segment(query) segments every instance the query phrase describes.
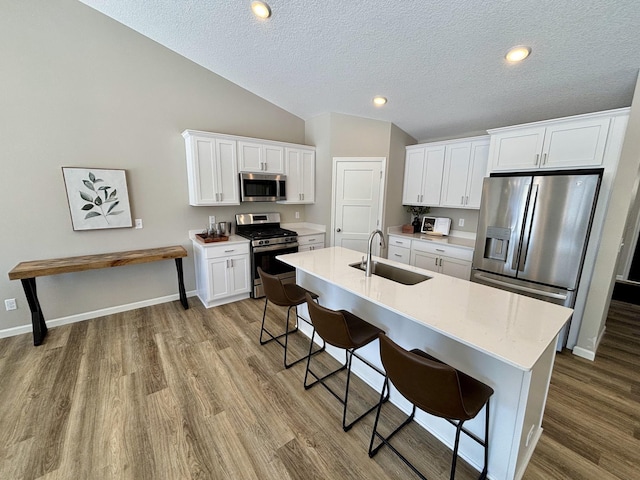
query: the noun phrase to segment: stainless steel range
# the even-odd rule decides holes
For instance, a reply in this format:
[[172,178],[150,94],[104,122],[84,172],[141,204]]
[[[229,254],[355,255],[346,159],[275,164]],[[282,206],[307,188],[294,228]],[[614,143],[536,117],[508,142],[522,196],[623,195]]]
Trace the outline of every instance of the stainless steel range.
[[236,233],[251,240],[251,268],[253,284],[251,296],[257,298],[263,297],[264,293],[261,280],[257,272],[258,266],[267,273],[278,276],[286,283],[295,283],[295,269],[277,260],[276,256],[288,253],[298,252],[297,233],[280,227],[280,213],[269,213],[251,214],[236,214]]

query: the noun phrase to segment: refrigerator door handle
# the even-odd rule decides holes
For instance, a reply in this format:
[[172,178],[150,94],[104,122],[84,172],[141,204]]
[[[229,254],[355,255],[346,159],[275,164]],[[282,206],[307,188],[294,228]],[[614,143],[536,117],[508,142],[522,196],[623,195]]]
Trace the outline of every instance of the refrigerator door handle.
[[547,297],[550,298],[562,300],[567,300],[567,295],[555,293],[547,292],[528,287],[521,286],[487,277],[479,273],[474,273],[474,277],[481,279],[482,281],[515,290]]
[[514,242],[515,250],[512,256],[511,263],[511,271],[518,272],[520,263],[526,230],[526,223],[530,206],[530,201],[532,188],[533,184],[527,184],[525,192],[523,196],[522,203],[523,207],[520,207],[521,211],[521,217],[518,218],[517,225],[518,237]]
[[517,271],[523,271],[526,263],[529,245],[531,238],[533,221],[536,211],[539,185],[532,183],[531,187],[529,204],[527,207],[527,211],[525,225],[525,229],[522,238],[522,244],[518,264]]

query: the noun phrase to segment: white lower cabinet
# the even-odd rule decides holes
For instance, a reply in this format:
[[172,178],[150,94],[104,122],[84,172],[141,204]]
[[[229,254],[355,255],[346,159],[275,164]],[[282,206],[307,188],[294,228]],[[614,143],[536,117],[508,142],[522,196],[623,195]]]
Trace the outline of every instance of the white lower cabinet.
[[405,237],[393,236],[390,235],[388,241],[389,245],[387,254],[387,258],[398,262],[406,264],[410,264],[411,246],[412,240]]
[[213,246],[204,245],[194,242],[194,255],[195,261],[197,294],[201,301],[207,308],[232,302],[248,297],[251,287],[249,243],[217,244]]
[[308,251],[317,249],[321,249],[325,247],[325,236],[324,232],[319,234],[300,235],[298,236],[299,252]]
[[410,264],[417,267],[463,279],[468,280],[470,279],[473,250],[434,242],[414,240],[412,242]]

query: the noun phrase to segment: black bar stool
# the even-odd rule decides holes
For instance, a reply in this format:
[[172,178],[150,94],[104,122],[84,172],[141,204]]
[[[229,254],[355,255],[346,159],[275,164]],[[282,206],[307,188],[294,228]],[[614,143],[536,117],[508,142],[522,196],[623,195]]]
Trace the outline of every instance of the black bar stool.
[[[354,351],[372,342],[384,331],[349,312],[345,310],[332,310],[321,306],[314,302],[311,296],[307,293],[306,298],[311,320],[315,328],[312,338],[311,346],[316,332],[328,344],[345,350],[345,364],[339,368],[321,377],[314,373],[310,368],[311,356],[308,357],[304,381],[304,386],[307,390],[319,382],[336,398],[344,405],[342,423],[344,431],[348,431],[353,425],[375,409],[377,404],[372,407],[347,424],[346,420],[348,405],[348,400],[352,360],[354,356],[382,375],[386,374]],[[344,396],[340,396],[323,381],[346,368],[347,374]],[[386,401],[388,397],[388,390],[386,382],[382,392],[382,401]],[[307,383],[309,375],[315,378],[313,382]]]
[[[288,340],[289,335],[298,331],[298,318],[313,326],[314,325],[298,315],[297,306],[305,302],[305,294],[309,294],[311,298],[317,301],[318,295],[292,283],[283,284],[279,277],[266,273],[259,267],[257,268],[265,293],[265,300],[260,337],[260,344],[264,345],[272,341],[275,341],[284,348],[284,367],[288,368],[306,359],[306,355],[292,362],[287,363]],[[276,336],[265,327],[265,322],[268,302],[272,302],[276,305],[281,306],[288,307],[285,328],[285,332]],[[296,319],[295,328],[289,330],[289,321],[290,313],[292,308],[296,309]],[[325,349],[324,345],[318,350],[311,352],[313,345],[313,338],[310,347],[310,356],[319,353]],[[270,338],[264,340],[264,333]],[[280,340],[284,336],[284,343]]]
[[[406,351],[383,334],[380,337],[380,348],[382,363],[387,373],[385,388],[390,380],[400,393],[414,405],[410,417],[385,438],[377,430],[382,404],[382,395],[375,420],[368,454],[372,458],[385,444],[408,465],[422,480],[426,478],[405,457],[389,443],[390,439],[405,426],[413,420],[417,407],[430,414],[443,418],[456,427],[456,432],[450,479],[454,480],[460,434],[462,432],[484,447],[484,466],[479,479],[486,479],[488,458],[489,428],[489,399],[494,392],[492,388],[442,362],[418,349]],[[463,427],[464,422],[475,417],[486,404],[485,439],[481,439]],[[373,444],[376,436],[383,441],[374,448]]]

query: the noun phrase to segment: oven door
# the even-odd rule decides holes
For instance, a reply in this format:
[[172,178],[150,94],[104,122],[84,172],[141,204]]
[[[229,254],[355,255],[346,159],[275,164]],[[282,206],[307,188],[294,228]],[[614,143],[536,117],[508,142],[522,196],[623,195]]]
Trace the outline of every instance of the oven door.
[[276,256],[285,254],[298,252],[298,243],[291,243],[284,245],[278,245],[263,247],[255,247],[252,251],[252,268],[253,286],[252,297],[257,298],[264,297],[264,292],[262,288],[262,284],[256,268],[260,267],[266,273],[280,277],[284,283],[295,282],[295,268],[277,260]]

